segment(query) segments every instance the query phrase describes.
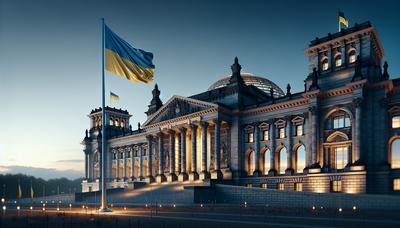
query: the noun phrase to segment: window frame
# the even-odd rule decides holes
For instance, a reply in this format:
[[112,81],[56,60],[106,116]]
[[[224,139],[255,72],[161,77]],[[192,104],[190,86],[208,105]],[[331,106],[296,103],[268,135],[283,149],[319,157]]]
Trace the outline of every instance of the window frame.
[[322,71],[326,71],[329,70],[329,62],[328,58],[323,58],[325,59],[322,59],[321,63],[321,67]]
[[[343,55],[339,54],[335,57],[335,67],[338,68],[342,66],[343,65],[342,56]],[[338,62],[339,60],[340,62],[339,63],[341,64],[338,64]]]
[[331,192],[335,193],[339,193],[343,192],[343,185],[342,180],[333,180],[329,183],[331,184],[330,188],[331,186]]
[[[295,125],[296,136],[303,136],[304,134],[304,129],[303,124],[297,124],[299,125]],[[301,134],[299,134],[299,128],[301,128]]]
[[252,132],[248,132],[247,135],[247,143],[254,143],[254,133]]
[[350,51],[348,55],[348,60],[349,64],[352,64],[356,62],[357,60],[356,52],[354,49]]
[[263,141],[268,141],[269,139],[269,130],[263,130]]
[[278,139],[282,139],[286,138],[286,136],[285,127],[281,127],[279,128],[278,129]]
[[293,183],[296,185],[294,187],[296,188],[294,190],[297,192],[302,192],[303,190],[303,184],[301,182],[300,182]]
[[398,192],[396,191],[400,191],[400,178],[394,178],[393,181],[393,186],[392,190]]
[[282,191],[286,190],[285,189],[285,187],[284,183],[277,183],[277,190]]
[[[391,125],[392,129],[396,129],[400,128],[400,115],[393,115],[391,119]],[[397,125],[395,126],[394,127],[395,123],[394,125],[395,121]]]

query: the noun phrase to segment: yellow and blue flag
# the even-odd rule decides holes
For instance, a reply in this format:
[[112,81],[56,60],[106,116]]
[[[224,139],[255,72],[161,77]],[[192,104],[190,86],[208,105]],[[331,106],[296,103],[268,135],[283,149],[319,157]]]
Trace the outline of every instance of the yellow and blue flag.
[[111,102],[113,100],[119,100],[119,96],[114,93],[110,91],[110,98]]
[[110,28],[105,25],[105,55],[106,61],[105,66],[107,70],[115,74],[126,78],[131,81],[136,82],[143,82],[147,83],[152,81],[153,76],[155,68],[154,64],[152,62],[153,58],[153,54],[133,47],[127,42],[114,33]]
[[347,27],[346,28],[348,27],[348,21],[345,17],[343,12],[339,11],[338,14],[339,25],[342,24]]

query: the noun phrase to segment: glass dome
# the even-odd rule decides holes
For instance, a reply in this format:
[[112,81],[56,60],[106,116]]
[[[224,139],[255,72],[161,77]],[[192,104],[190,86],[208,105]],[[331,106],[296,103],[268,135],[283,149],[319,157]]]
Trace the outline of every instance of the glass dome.
[[[265,78],[257,76],[253,74],[249,73],[241,73],[241,75],[246,85],[252,85],[256,87],[264,92],[268,94],[270,93],[270,88],[272,88],[273,89],[274,97],[280,97],[285,96],[285,95],[281,88],[271,81]],[[228,76],[217,81],[211,85],[207,90],[211,90],[224,87],[229,83],[229,80],[231,76]]]

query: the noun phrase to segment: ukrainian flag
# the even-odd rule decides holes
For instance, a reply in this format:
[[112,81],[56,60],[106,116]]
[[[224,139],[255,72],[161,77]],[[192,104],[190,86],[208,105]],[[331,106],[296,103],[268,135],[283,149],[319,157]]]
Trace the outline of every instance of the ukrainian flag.
[[136,82],[143,82],[147,83],[152,81],[153,76],[155,67],[152,62],[153,54],[133,47],[128,43],[113,32],[110,28],[105,25],[105,55],[106,61],[105,66],[107,70],[115,74],[126,78],[131,81]]
[[339,24],[342,24],[347,27],[346,28],[348,27],[348,21],[345,17],[343,12],[339,11],[338,14]]
[[110,91],[110,98],[111,102],[113,100],[119,100],[119,96],[114,93]]

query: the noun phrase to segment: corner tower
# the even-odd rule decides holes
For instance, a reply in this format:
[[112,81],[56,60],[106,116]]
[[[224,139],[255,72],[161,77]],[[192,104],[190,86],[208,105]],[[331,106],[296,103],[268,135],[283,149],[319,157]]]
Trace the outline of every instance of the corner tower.
[[376,30],[369,21],[361,24],[356,24],[352,27],[333,34],[329,33],[323,38],[317,38],[311,41],[308,48],[305,49],[305,53],[309,58],[309,62],[308,67],[309,75],[306,81],[306,91],[311,86],[312,82],[313,69],[315,68],[318,74],[319,85],[322,90],[329,89],[342,86],[352,81],[354,74],[358,71],[356,76],[357,80],[366,79],[371,82],[375,82],[381,80],[381,62],[384,52]]

